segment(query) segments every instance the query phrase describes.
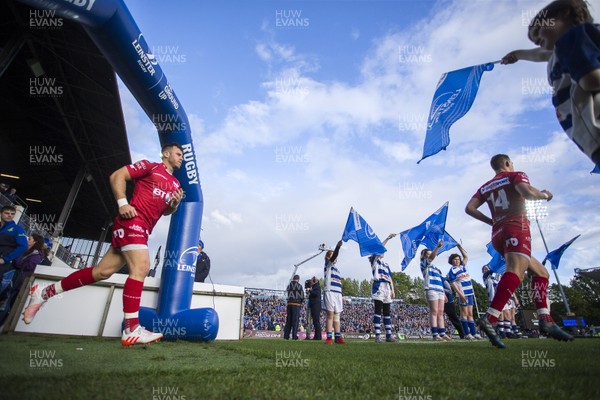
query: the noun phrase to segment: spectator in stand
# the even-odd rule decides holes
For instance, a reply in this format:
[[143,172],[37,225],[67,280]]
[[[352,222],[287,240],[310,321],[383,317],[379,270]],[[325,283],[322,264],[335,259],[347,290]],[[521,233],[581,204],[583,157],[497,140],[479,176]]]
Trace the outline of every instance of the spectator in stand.
[[43,236],[34,232],[28,238],[28,249],[20,256],[11,263],[17,271],[13,279],[17,292],[25,279],[32,275],[37,265],[40,264],[45,256],[48,249],[45,245]]
[[27,236],[23,228],[17,225],[13,220],[16,213],[15,206],[5,206],[0,209],[0,278],[6,272],[13,269],[12,262],[24,253],[28,248],[28,241]]
[[6,196],[6,195],[9,191],[9,186],[5,183],[0,183],[0,194]]
[[210,259],[207,254],[203,251],[204,247],[204,244],[202,240],[199,240],[198,245],[198,255],[196,265],[195,278],[195,282],[205,282],[206,277],[209,275],[210,269]]
[[[16,270],[12,279],[13,284],[13,288],[8,291],[4,292],[0,301],[2,311],[6,310],[10,310],[18,292],[24,281],[31,275],[32,275],[36,267],[41,262],[45,247],[43,238],[44,237],[34,232],[27,240],[28,242],[28,249],[16,259],[12,261],[12,267]],[[1,317],[4,318],[5,314]]]
[[[246,296],[244,316],[244,329],[269,330],[275,330],[275,324],[284,322],[286,317],[285,308],[286,301],[284,297],[247,292]],[[429,310],[427,306],[416,304],[405,304],[395,301],[391,306],[392,322],[396,332],[411,336],[426,337],[428,329]],[[344,312],[341,317],[341,324],[340,329],[344,332],[371,333],[373,316],[373,306],[370,298],[364,298],[358,299],[354,298],[351,302],[344,300]],[[320,325],[324,326],[324,313],[320,314]],[[300,320],[304,318],[305,309],[301,309]],[[450,322],[446,320],[445,325]]]
[[13,187],[9,189],[9,190],[5,195],[6,198],[9,199],[10,202],[14,204],[16,200],[16,188]]

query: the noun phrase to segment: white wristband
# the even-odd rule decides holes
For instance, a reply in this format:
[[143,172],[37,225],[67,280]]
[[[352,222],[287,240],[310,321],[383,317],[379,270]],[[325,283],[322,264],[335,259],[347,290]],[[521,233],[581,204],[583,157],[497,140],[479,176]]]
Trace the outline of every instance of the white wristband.
[[128,202],[126,198],[121,198],[117,200],[117,201],[119,208],[123,206],[128,204]]

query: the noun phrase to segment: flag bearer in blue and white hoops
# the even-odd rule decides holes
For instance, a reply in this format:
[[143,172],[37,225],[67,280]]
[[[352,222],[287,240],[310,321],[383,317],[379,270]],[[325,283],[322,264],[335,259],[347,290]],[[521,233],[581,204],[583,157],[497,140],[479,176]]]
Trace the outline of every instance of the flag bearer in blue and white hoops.
[[[376,338],[376,343],[380,343],[384,341],[381,337],[381,320],[383,311],[383,317],[386,336],[385,342],[396,342],[392,335],[390,310],[392,301],[395,297],[395,291],[390,268],[388,264],[382,261],[384,254],[374,255],[369,256],[373,277],[372,290],[372,298],[374,302],[374,316],[373,321]],[[392,233],[382,243],[384,247],[389,240],[398,234]]]

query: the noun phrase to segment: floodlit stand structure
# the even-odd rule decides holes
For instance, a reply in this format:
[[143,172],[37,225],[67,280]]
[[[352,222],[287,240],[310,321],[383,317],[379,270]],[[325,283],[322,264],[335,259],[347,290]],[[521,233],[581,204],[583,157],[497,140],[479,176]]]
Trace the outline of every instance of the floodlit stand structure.
[[173,334],[164,334],[164,340],[192,340],[209,341],[217,338],[219,323],[218,313],[210,307],[191,309],[191,303],[194,284],[194,268],[197,256],[197,245],[200,233],[203,210],[203,199],[195,151],[191,135],[190,124],[184,109],[131,14],[122,0],[84,1],[42,0],[18,0],[34,9],[43,10],[80,26],[127,87],[151,120],[165,119],[171,122],[165,126],[156,125],[160,145],[177,142],[183,149],[183,165],[174,173],[186,195],[177,212],[172,215],[166,246],[166,256],[164,260],[156,307],[141,307],[139,314],[140,323],[145,326],[161,326],[165,321],[185,327]]
[[[547,254],[549,253],[549,250],[539,222],[539,220],[544,218],[548,216],[547,210],[547,206],[542,204],[547,200],[526,200],[526,207],[527,217],[531,222],[533,219],[536,223],[539,231]],[[563,302],[565,306],[566,314],[571,315],[570,307],[559,279],[556,269],[552,268],[560,291]]]

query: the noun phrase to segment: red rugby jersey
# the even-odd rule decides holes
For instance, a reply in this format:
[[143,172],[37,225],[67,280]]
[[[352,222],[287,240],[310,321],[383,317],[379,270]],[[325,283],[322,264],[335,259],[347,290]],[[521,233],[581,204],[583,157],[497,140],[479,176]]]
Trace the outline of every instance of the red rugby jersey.
[[133,194],[130,203],[136,210],[138,219],[145,224],[144,228],[150,233],[157,222],[167,209],[174,193],[181,187],[178,180],[168,171],[165,163],[152,163],[146,160],[143,160],[127,166],[130,176],[135,182]]
[[529,184],[529,180],[527,176],[524,172],[514,172],[504,171],[499,173],[492,179],[481,186],[473,196],[483,202],[487,202],[491,213],[494,226],[507,222],[517,221],[520,223],[526,220],[525,198],[518,193],[515,187],[518,183],[522,182]]

